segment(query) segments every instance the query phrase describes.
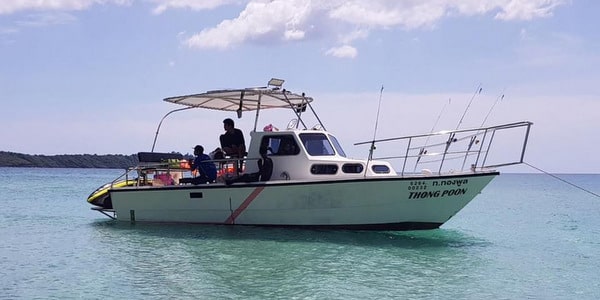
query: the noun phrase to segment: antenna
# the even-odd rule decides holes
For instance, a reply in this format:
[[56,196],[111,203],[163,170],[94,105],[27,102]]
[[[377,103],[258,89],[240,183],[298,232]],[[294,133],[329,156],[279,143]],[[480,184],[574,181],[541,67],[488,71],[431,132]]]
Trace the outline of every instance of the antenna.
[[471,98],[456,128],[456,130],[458,130],[463,121],[464,118],[474,99],[477,95],[481,93],[482,90],[481,83],[480,83],[477,88],[475,92]]
[[382,95],[384,88],[384,87],[382,84],[380,91],[380,95],[379,100],[377,113],[375,126],[374,130],[373,139],[371,143],[371,147],[369,153],[369,160],[373,159],[372,158],[373,152],[375,148],[375,140],[378,127],[378,122],[379,118],[380,110],[382,99]]

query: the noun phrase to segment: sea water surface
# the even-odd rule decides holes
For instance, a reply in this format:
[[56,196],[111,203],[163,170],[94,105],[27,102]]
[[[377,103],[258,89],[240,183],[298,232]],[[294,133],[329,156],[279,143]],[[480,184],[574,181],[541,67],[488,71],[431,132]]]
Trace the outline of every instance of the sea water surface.
[[[308,230],[273,228],[196,225],[136,224],[115,222],[91,209],[85,198],[95,189],[120,174],[122,170],[78,169],[40,169],[0,168],[0,299],[492,299],[600,299],[600,199],[544,174],[501,174],[479,196],[440,229],[427,231],[388,232]],[[600,194],[600,175],[560,175],[563,179]]]

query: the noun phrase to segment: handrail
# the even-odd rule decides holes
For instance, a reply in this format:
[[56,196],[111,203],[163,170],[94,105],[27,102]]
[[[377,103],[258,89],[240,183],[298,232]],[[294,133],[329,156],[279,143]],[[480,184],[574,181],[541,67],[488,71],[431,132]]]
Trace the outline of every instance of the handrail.
[[151,152],[154,152],[154,150],[159,133],[161,126],[166,117],[175,112],[191,109],[196,107],[187,107],[183,108],[180,108],[170,111],[162,117],[157,127],[154,139],[151,150]]
[[406,139],[411,138],[419,138],[431,136],[442,135],[452,133],[457,133],[479,131],[483,131],[493,129],[508,129],[516,127],[529,126],[529,127],[534,124],[529,121],[523,121],[519,122],[487,127],[475,128],[470,129],[450,130],[441,131],[427,134],[412,135],[408,136],[403,136],[394,138],[390,138],[374,140],[362,142],[354,143],[354,145],[358,145],[369,144],[373,142],[382,142],[398,140]]
[[[383,139],[355,143],[354,145],[370,145],[379,144],[377,150],[381,155],[371,159],[398,159],[402,160],[399,174],[404,175],[405,171],[410,162],[414,160],[414,170],[419,165],[427,165],[434,164],[433,168],[439,175],[448,172],[465,171],[465,165],[467,170],[474,171],[523,163],[530,130],[533,123],[528,121],[518,122],[478,128],[453,130]],[[505,157],[510,150],[519,150],[517,158]],[[515,140],[514,133],[518,134],[520,145],[516,147],[512,147]],[[386,146],[393,146],[393,153],[385,152]],[[502,140],[507,134],[510,139],[508,142]],[[432,139],[438,139],[432,143],[428,143]],[[492,147],[499,142],[503,144]],[[398,146],[399,142],[403,146]],[[500,150],[498,146],[502,146]]]
[[[150,185],[150,184],[157,174],[181,172],[180,180],[186,178],[193,178],[191,172],[187,176],[185,172],[190,172],[190,169],[186,167],[177,167],[173,165],[173,162],[166,162],[141,162],[134,166],[126,168],[123,173],[116,178],[111,183],[111,189],[115,183],[116,183],[123,179],[130,180],[129,178],[135,178],[137,181],[137,186],[146,185]],[[246,157],[242,158],[230,158],[206,160],[202,162],[211,162],[217,164],[221,172],[226,173],[231,166],[237,166],[240,161],[246,163],[250,161],[257,161],[261,158],[251,157]]]

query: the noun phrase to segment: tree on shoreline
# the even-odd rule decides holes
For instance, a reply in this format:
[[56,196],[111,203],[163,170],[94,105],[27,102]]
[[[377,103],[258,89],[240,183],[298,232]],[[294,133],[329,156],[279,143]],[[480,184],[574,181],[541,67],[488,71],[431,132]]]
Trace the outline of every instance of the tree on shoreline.
[[60,155],[32,155],[12,152],[0,151],[0,167],[32,167],[55,168],[102,168],[123,169],[128,167],[135,166],[138,162],[137,155],[133,154],[132,155],[112,154],[103,155],[91,154],[76,154],[70,155],[66,154]]

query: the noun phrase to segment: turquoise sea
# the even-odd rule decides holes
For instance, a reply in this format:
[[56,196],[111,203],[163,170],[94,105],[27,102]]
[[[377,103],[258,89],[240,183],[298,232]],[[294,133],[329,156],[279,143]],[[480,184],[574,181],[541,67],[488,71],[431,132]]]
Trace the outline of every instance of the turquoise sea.
[[[440,229],[428,231],[394,232],[339,231],[193,225],[137,224],[119,223],[91,210],[85,198],[96,188],[120,174],[121,170],[81,169],[38,169],[0,168],[0,299],[600,299],[600,199],[544,174],[504,174],[498,177],[471,203]],[[558,175],[564,179],[600,195],[600,175]]]

